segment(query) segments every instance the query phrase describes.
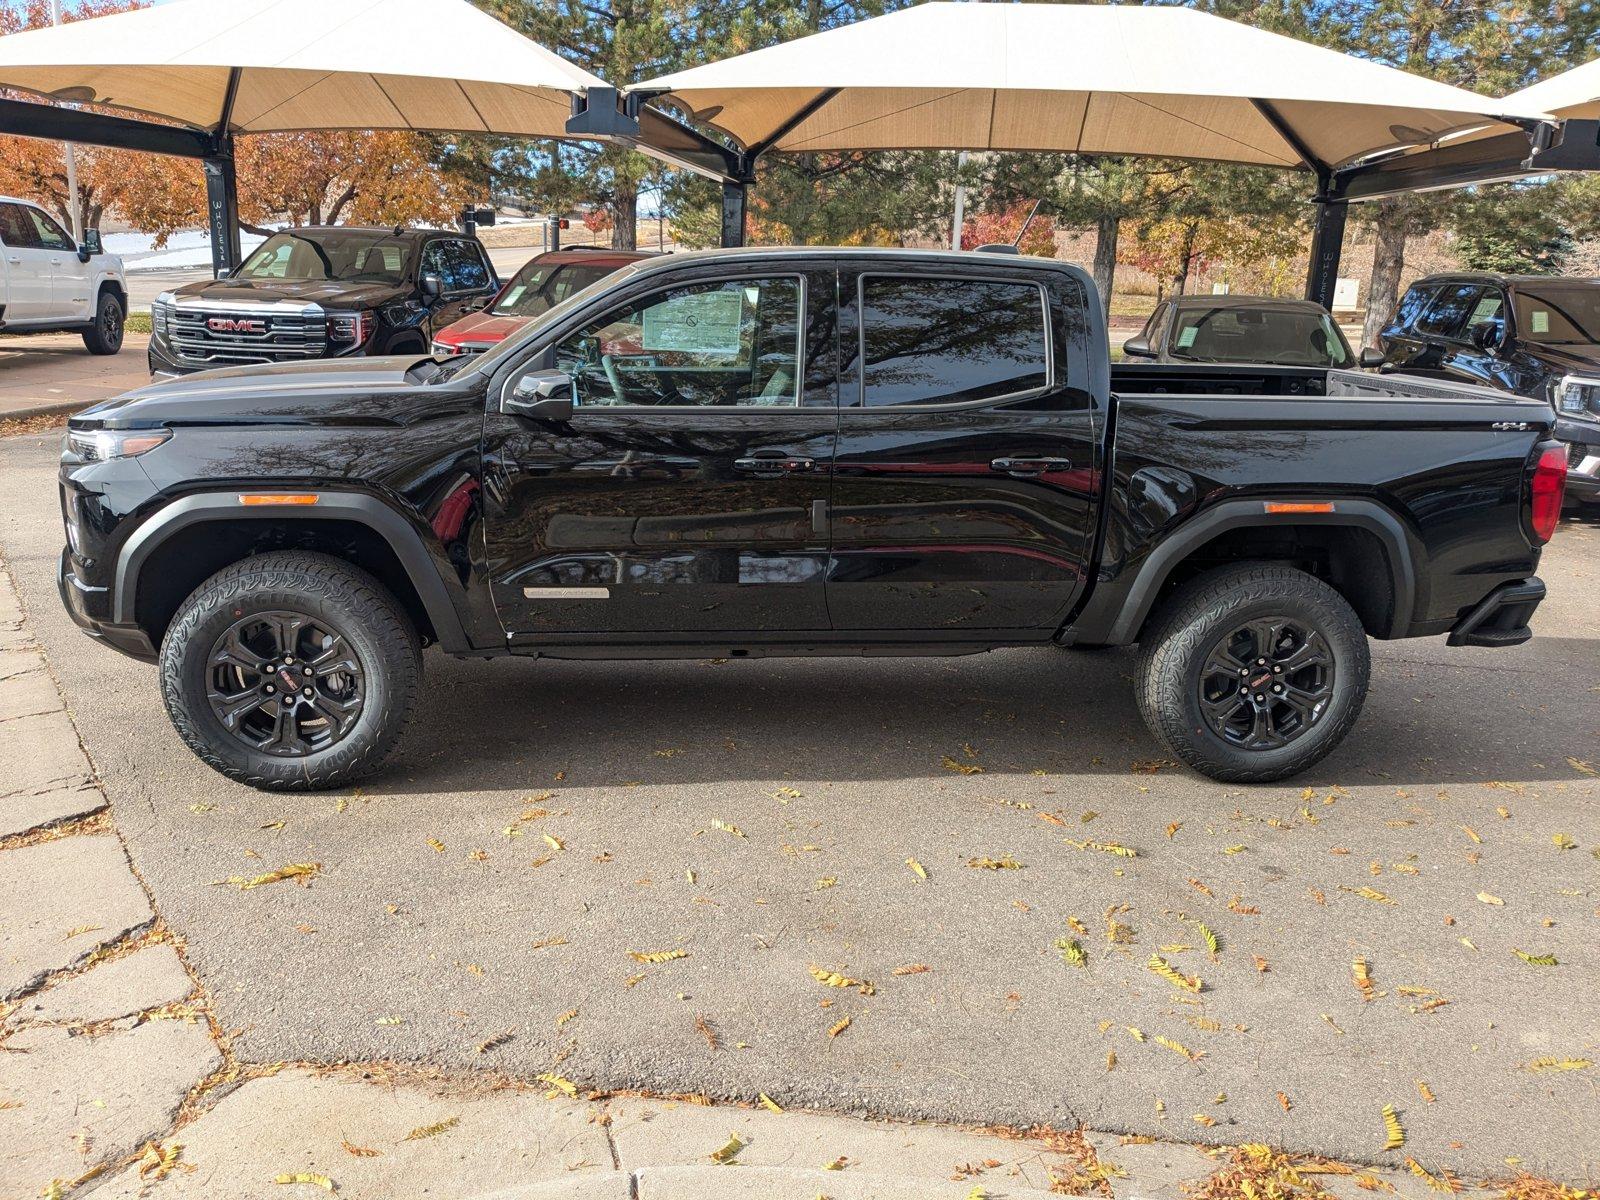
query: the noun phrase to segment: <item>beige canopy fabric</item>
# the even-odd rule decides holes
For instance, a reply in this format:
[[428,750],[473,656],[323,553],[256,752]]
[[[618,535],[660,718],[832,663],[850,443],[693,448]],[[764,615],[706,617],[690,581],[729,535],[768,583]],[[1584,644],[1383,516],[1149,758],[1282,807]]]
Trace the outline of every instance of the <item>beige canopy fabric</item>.
[[1487,125],[1507,132],[1501,114],[1538,118],[1537,112],[1181,6],[936,3],[927,4],[648,81],[636,89],[659,94],[748,147],[801,151],[876,149],[1022,150],[1175,157],[1283,167],[1340,166],[1375,153],[1432,143],[1443,136]]
[[233,70],[239,68],[228,131],[250,133],[319,129],[399,129],[561,137],[571,109],[571,95],[603,81],[523,36],[463,0],[178,0],[169,4],[0,37],[0,85],[67,102],[102,104],[219,133]]
[[1600,119],[1600,57],[1505,97],[1503,103],[1523,107],[1531,106],[1565,119]]

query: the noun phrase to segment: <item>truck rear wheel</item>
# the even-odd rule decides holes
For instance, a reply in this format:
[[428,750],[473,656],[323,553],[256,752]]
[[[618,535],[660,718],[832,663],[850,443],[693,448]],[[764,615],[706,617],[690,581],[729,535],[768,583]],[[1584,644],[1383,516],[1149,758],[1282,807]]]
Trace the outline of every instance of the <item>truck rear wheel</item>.
[[305,552],[279,552],[250,557],[211,576],[188,597],[167,629],[160,652],[161,687],[168,713],[180,736],[203,761],[231,779],[267,790],[307,790],[341,786],[373,772],[390,752],[408,722],[419,688],[421,667],[419,637],[401,607],[374,577],[335,557]]
[[124,339],[125,311],[122,302],[114,291],[107,289],[101,291],[97,299],[93,324],[83,330],[82,337],[88,351],[95,355],[114,355],[120,351]]
[[1204,775],[1224,782],[1268,782],[1293,776],[1323,758],[1343,740],[1360,714],[1371,671],[1365,631],[1346,600],[1321,580],[1293,568],[1260,564],[1219,569],[1198,577],[1175,591],[1148,625],[1140,644],[1136,695],[1141,713],[1155,737],[1180,759]]

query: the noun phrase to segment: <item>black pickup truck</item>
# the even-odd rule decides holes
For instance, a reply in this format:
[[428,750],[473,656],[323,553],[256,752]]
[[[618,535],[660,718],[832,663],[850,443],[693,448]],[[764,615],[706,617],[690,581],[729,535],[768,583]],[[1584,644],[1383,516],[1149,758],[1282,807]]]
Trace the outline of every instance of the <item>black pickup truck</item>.
[[1406,378],[1293,367],[1110,366],[1100,304],[1084,271],[1055,261],[974,253],[796,249],[687,253],[635,264],[572,296],[523,332],[473,359],[410,357],[226,370],[137,390],[71,419],[59,475],[67,536],[59,590],[75,620],[98,639],[159,666],[161,694],[181,737],[216,770],[260,788],[336,786],[373,770],[398,740],[417,699],[424,644],[455,654],[599,658],[961,654],[1008,646],[1089,647],[1138,643],[1137,701],[1156,738],[1199,771],[1231,782],[1283,779],[1325,756],[1355,724],[1369,682],[1368,638],[1447,636],[1456,645],[1515,646],[1545,590],[1534,571],[1558,518],[1566,464],[1547,403]]
[[310,359],[397,354],[426,354],[435,333],[486,305],[500,287],[486,251],[476,236],[436,229],[331,226],[286,229],[267,238],[229,275],[162,292],[152,304],[152,334],[147,353],[151,374],[160,378],[231,366],[303,362]]

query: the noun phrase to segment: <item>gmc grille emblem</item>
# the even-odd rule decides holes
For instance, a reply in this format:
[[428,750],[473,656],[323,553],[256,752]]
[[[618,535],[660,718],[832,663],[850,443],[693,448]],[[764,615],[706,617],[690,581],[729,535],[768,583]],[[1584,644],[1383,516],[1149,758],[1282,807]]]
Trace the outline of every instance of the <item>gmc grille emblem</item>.
[[236,332],[251,333],[264,333],[268,330],[265,320],[241,318],[213,317],[208,319],[206,323],[209,330],[220,333]]

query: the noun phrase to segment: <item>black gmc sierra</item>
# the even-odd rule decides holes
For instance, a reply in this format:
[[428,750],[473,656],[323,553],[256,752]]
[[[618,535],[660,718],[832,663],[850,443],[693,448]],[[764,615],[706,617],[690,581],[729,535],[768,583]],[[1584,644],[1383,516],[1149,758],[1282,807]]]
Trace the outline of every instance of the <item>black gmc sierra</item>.
[[1110,366],[1100,304],[1084,271],[1055,261],[975,253],[791,249],[689,253],[635,263],[567,299],[522,332],[474,359],[409,357],[221,370],[137,390],[72,418],[59,471],[66,532],[59,591],[77,623],[113,647],[158,664],[162,697],[182,739],[219,772],[264,789],[331,787],[373,771],[398,740],[417,699],[424,644],[461,656],[637,657],[967,653],[1017,645],[1139,645],[1137,701],[1156,738],[1201,772],[1228,781],[1280,780],[1325,756],[1355,724],[1370,676],[1367,638],[1447,636],[1452,645],[1515,646],[1545,591],[1535,568],[1558,519],[1566,464],[1549,405],[1470,387],[1306,367]]
[[485,249],[475,236],[442,230],[337,226],[293,228],[271,235],[224,278],[188,284],[158,296],[152,306],[152,334],[147,353],[151,374],[165,377],[228,366],[268,364],[357,355],[426,354],[434,333],[489,302],[499,285]]

